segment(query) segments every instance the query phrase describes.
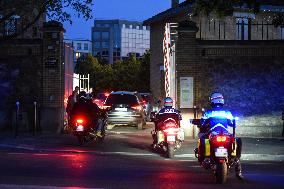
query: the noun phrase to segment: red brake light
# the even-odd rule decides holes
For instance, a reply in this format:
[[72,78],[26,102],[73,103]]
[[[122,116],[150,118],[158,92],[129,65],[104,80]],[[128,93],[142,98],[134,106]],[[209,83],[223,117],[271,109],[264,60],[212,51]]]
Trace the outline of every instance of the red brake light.
[[81,124],[85,121],[82,119],[78,119],[77,118],[76,123]]
[[227,136],[217,136],[216,141],[219,142],[226,142],[227,138]]
[[140,105],[136,106],[132,106],[131,108],[137,110],[141,110],[142,109]]
[[102,109],[104,109],[104,110],[111,107],[112,106],[106,105],[102,105]]
[[107,97],[109,96],[109,93],[107,93],[103,94]]
[[163,131],[166,132],[168,134],[176,134],[177,133],[179,129],[177,128],[168,128]]

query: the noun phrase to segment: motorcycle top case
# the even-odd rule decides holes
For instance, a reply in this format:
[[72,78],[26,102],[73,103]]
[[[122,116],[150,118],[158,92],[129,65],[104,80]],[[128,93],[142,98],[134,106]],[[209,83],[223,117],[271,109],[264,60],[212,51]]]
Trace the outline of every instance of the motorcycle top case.
[[[205,157],[210,157],[210,144],[209,139],[203,139],[205,140],[204,142],[205,146],[204,153]],[[236,139],[233,144],[232,142],[231,156],[234,157],[236,156],[236,152],[237,146]],[[198,142],[198,147],[199,149],[201,144],[200,140],[202,139],[199,139]]]

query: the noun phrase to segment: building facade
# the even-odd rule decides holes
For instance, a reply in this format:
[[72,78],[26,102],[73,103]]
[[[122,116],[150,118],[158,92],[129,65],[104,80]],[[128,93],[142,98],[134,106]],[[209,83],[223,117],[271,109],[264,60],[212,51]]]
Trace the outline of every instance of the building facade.
[[150,47],[150,27],[143,26],[141,22],[128,21],[124,20],[94,20],[94,26],[92,29],[93,53],[94,56],[103,58],[107,60],[111,64],[119,60],[123,60],[125,58],[129,57],[130,54],[134,54],[138,57],[141,57]]
[[64,42],[70,46],[74,49],[74,54],[75,62],[78,58],[82,57],[86,57],[88,54],[92,54],[92,41],[88,39],[64,39]]
[[[1,95],[0,108],[1,115],[0,120],[0,128],[14,128],[17,123],[19,130],[26,131],[31,131],[36,123],[38,129],[49,131],[58,131],[62,128],[65,108],[64,107],[64,99],[72,90],[72,81],[73,57],[73,49],[63,43],[63,39],[64,29],[61,23],[54,21],[43,23],[42,29],[42,38],[36,39],[24,38],[18,39],[0,40],[0,52],[1,56],[0,61],[0,85],[4,90],[4,94]],[[21,118],[16,124],[16,102],[19,101],[19,114]],[[35,105],[37,109],[37,121],[35,124]]]
[[[248,136],[279,136],[281,132],[281,108],[284,104],[284,99],[280,94],[284,94],[283,81],[283,74],[284,69],[283,54],[284,45],[283,36],[283,26],[275,27],[272,23],[272,19],[275,14],[284,11],[283,7],[269,4],[261,7],[261,12],[255,15],[241,10],[236,10],[232,16],[221,19],[213,15],[205,16],[206,15],[194,16],[192,3],[188,0],[178,5],[175,0],[173,7],[145,21],[144,25],[151,26],[151,44],[150,83],[151,91],[155,97],[162,99],[169,94],[174,97],[176,107],[182,111],[183,117],[183,125],[187,130],[187,135],[194,136],[197,132],[196,128],[187,129],[195,106],[199,110],[209,107],[208,97],[212,91],[220,91],[225,95],[227,107],[231,109],[235,115],[240,117],[238,133]],[[168,93],[172,88],[174,94]]]

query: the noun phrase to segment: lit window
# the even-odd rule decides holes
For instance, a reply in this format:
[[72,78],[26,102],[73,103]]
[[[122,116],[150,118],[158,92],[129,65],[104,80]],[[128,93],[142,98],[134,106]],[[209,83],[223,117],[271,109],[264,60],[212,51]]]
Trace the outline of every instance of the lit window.
[[281,40],[284,40],[284,27],[280,27],[280,32]]

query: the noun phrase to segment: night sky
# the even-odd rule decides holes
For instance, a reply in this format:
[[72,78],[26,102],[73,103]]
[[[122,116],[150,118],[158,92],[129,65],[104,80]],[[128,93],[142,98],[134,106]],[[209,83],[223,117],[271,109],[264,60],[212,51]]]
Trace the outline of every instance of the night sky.
[[[72,19],[73,23],[71,26],[67,21],[64,25],[65,29],[66,29],[65,38],[84,38],[91,39],[91,28],[93,25],[93,20],[96,19],[124,19],[136,21],[142,21],[147,19],[171,7],[171,0],[94,0],[93,13],[93,19],[91,20],[86,21],[82,18],[76,18],[75,15]],[[185,0],[180,0],[181,2]]]

